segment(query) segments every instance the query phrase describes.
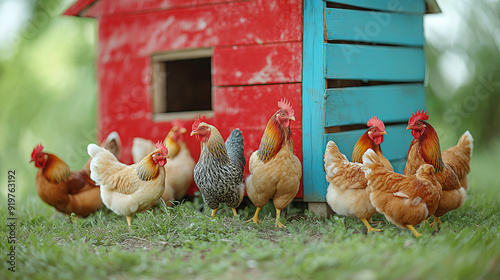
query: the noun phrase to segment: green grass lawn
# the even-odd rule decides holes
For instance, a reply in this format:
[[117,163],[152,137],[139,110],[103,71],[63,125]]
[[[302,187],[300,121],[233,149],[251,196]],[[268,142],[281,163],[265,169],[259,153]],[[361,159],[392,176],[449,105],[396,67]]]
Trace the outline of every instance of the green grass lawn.
[[[499,151],[494,156],[485,153],[474,155],[467,201],[461,209],[444,215],[440,232],[435,233],[427,226],[420,225],[416,229],[425,236],[417,240],[409,230],[402,230],[387,222],[382,215],[376,215],[373,220],[381,222],[375,226],[384,230],[379,233],[366,234],[365,226],[358,220],[338,216],[322,219],[311,213],[297,214],[297,205],[288,209],[286,229],[274,228],[274,210],[270,204],[260,214],[263,224],[243,223],[253,215],[253,206],[239,210],[240,217],[234,218],[229,208],[221,208],[214,220],[210,219],[210,212],[199,198],[168,208],[163,204],[148,212],[137,215],[133,221],[133,227],[129,230],[126,219],[104,209],[88,218],[69,223],[67,218],[42,202],[35,194],[16,202],[18,219],[16,233],[16,273],[8,271],[9,263],[2,261],[0,279],[214,279],[500,279],[500,183],[497,179]],[[2,254],[5,260],[9,252],[7,234],[1,236]],[[6,206],[0,210],[5,225]]]

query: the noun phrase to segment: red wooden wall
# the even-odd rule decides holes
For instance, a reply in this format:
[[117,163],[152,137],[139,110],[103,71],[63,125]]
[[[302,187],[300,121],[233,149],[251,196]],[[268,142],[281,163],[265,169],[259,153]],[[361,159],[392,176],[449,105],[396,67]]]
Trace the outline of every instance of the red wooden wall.
[[[186,49],[213,47],[212,66],[213,106],[214,116],[206,121],[218,128],[225,139],[231,130],[238,127],[242,130],[245,141],[245,153],[247,161],[253,151],[257,150],[267,121],[278,108],[276,103],[283,97],[288,98],[295,110],[296,122],[292,123],[295,153],[302,160],[302,73],[302,0],[258,0],[248,1],[214,0],[123,1],[109,0],[81,0],[69,9],[66,14],[97,18],[99,28],[97,72],[99,88],[99,136],[100,140],[113,130],[117,130],[123,141],[122,162],[131,163],[132,159],[130,151],[133,137],[141,137],[156,140],[163,139],[171,126],[169,122],[153,122],[151,106],[151,77],[150,56],[155,53]],[[195,160],[199,155],[199,144],[194,138],[187,136],[187,142]],[[187,120],[183,122],[189,130],[193,120]],[[298,197],[303,197],[301,188]]]

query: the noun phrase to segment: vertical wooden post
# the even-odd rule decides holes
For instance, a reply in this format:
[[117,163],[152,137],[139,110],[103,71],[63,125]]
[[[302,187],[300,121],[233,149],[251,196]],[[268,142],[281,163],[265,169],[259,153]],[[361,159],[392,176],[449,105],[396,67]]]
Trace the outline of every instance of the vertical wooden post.
[[323,170],[324,136],[324,106],[325,100],[324,96],[326,85],[323,69],[324,65],[324,40],[325,36],[324,17],[325,3],[321,0],[307,0],[303,2],[304,6],[303,56],[303,78],[302,91],[303,113],[302,119],[303,123],[303,161],[304,201],[309,203],[320,202],[325,202],[326,188],[326,181],[324,176],[318,176],[318,170]]

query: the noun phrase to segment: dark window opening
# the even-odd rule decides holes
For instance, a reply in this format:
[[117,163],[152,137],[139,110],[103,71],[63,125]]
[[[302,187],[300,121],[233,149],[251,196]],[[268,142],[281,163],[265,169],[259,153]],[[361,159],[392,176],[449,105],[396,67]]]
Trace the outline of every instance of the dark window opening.
[[152,87],[153,93],[152,104],[154,114],[160,114],[166,117],[172,113],[177,113],[188,112],[195,113],[199,112],[203,113],[212,110],[212,95],[211,72],[211,57],[199,57],[199,51],[193,58],[188,54],[159,55],[153,58],[153,72]]

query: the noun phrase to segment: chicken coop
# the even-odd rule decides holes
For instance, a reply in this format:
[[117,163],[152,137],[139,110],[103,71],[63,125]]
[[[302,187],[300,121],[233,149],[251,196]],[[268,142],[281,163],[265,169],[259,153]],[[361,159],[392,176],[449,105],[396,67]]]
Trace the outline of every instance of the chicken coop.
[[[423,17],[426,13],[440,11],[435,1],[359,0],[161,0],[136,1],[128,0],[78,0],[66,10],[65,15],[96,18],[98,27],[97,61],[98,105],[98,136],[101,141],[110,131],[117,131],[122,139],[123,151],[121,160],[126,163],[133,162],[130,150],[134,136],[157,140],[165,138],[173,120],[181,120],[189,130],[197,114],[205,114],[209,123],[216,126],[224,138],[237,126],[243,131],[246,160],[258,148],[265,127],[272,114],[278,110],[277,101],[286,96],[295,110],[296,121],[291,124],[295,152],[303,164],[303,181],[296,199],[309,203],[311,209],[318,212],[326,211],[325,197],[327,186],[323,164],[323,155],[327,141],[334,140],[344,154],[350,158],[355,143],[366,129],[366,122],[370,116],[376,116],[385,122],[387,133],[381,149],[397,170],[402,173],[412,136],[405,130],[407,120],[415,109],[424,107],[424,89],[425,67]],[[193,158],[198,159],[200,151],[199,143],[192,137],[186,136]],[[189,193],[197,189],[194,185]]]

